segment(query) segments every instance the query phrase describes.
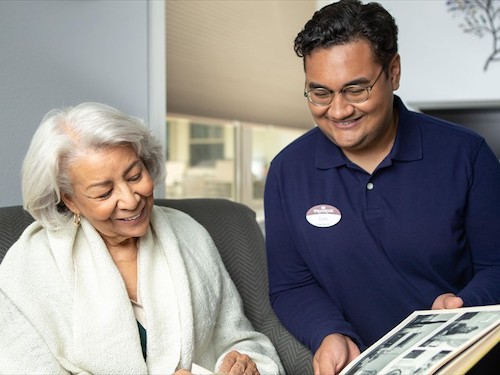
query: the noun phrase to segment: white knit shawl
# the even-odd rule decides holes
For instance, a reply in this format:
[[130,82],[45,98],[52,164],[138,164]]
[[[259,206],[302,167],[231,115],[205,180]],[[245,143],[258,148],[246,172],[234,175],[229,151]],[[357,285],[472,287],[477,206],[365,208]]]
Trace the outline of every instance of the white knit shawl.
[[101,237],[88,221],[82,219],[81,226],[69,225],[64,230],[48,231],[35,221],[8,252],[0,267],[0,373],[147,374],[170,374],[179,368],[190,369],[193,362],[213,371],[217,370],[224,355],[234,349],[249,355],[256,361],[261,374],[275,374],[283,372],[278,356],[267,337],[254,331],[244,315],[240,298],[209,235],[202,226],[185,214],[173,209],[154,206],[150,229],[139,242],[139,290],[144,308],[147,328],[147,363],[143,360],[137,324],[123,280]]

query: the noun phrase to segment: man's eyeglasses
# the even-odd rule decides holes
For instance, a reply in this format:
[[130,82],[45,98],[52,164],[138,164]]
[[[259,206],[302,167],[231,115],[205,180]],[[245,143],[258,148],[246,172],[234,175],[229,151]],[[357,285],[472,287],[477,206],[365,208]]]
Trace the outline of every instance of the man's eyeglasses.
[[342,94],[347,101],[351,103],[360,103],[364,102],[369,99],[369,94],[381,75],[384,70],[382,69],[372,85],[367,87],[359,85],[350,85],[345,87],[338,92],[324,88],[314,88],[304,92],[304,96],[314,105],[319,106],[326,106],[330,105],[333,100],[334,95],[338,93]]

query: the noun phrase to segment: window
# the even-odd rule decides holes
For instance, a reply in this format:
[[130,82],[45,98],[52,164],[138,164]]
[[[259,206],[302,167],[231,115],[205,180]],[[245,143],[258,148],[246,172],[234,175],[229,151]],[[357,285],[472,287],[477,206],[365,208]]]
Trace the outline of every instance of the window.
[[167,124],[166,194],[168,198],[184,198],[207,197],[231,199],[248,205],[256,212],[258,220],[263,218],[263,197],[266,175],[272,158],[285,146],[303,133],[303,129],[288,128],[236,122],[228,122],[183,116],[168,116]]

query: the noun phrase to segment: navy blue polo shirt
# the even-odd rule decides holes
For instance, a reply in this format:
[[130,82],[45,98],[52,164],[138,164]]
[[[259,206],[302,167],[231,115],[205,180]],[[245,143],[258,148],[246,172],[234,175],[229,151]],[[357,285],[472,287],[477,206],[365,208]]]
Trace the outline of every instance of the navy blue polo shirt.
[[265,190],[265,217],[271,302],[278,317],[293,334],[315,352],[326,335],[336,332],[350,336],[363,349],[373,343],[416,309],[430,309],[436,296],[449,292],[459,295],[467,305],[500,304],[500,164],[484,139],[467,129],[406,109],[399,98],[395,96],[395,105],[399,112],[398,130],[393,149],[371,175],[348,160],[337,146],[328,139],[318,128],[314,128],[282,150],[271,163]]

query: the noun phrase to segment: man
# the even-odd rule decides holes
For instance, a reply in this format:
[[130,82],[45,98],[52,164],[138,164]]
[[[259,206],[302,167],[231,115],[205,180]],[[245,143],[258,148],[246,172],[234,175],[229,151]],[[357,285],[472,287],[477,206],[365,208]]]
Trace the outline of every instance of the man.
[[287,328],[313,351],[315,374],[337,374],[345,365],[416,309],[436,309],[500,303],[500,164],[482,137],[464,128],[407,110],[400,99],[392,93],[399,88],[401,65],[397,45],[397,27],[392,16],[377,3],[363,4],[356,0],[345,0],[327,6],[317,12],[295,39],[295,52],[304,59],[305,93],[316,127],[286,147],[272,162],[267,180],[265,195],[266,227],[271,300],[276,313]]

